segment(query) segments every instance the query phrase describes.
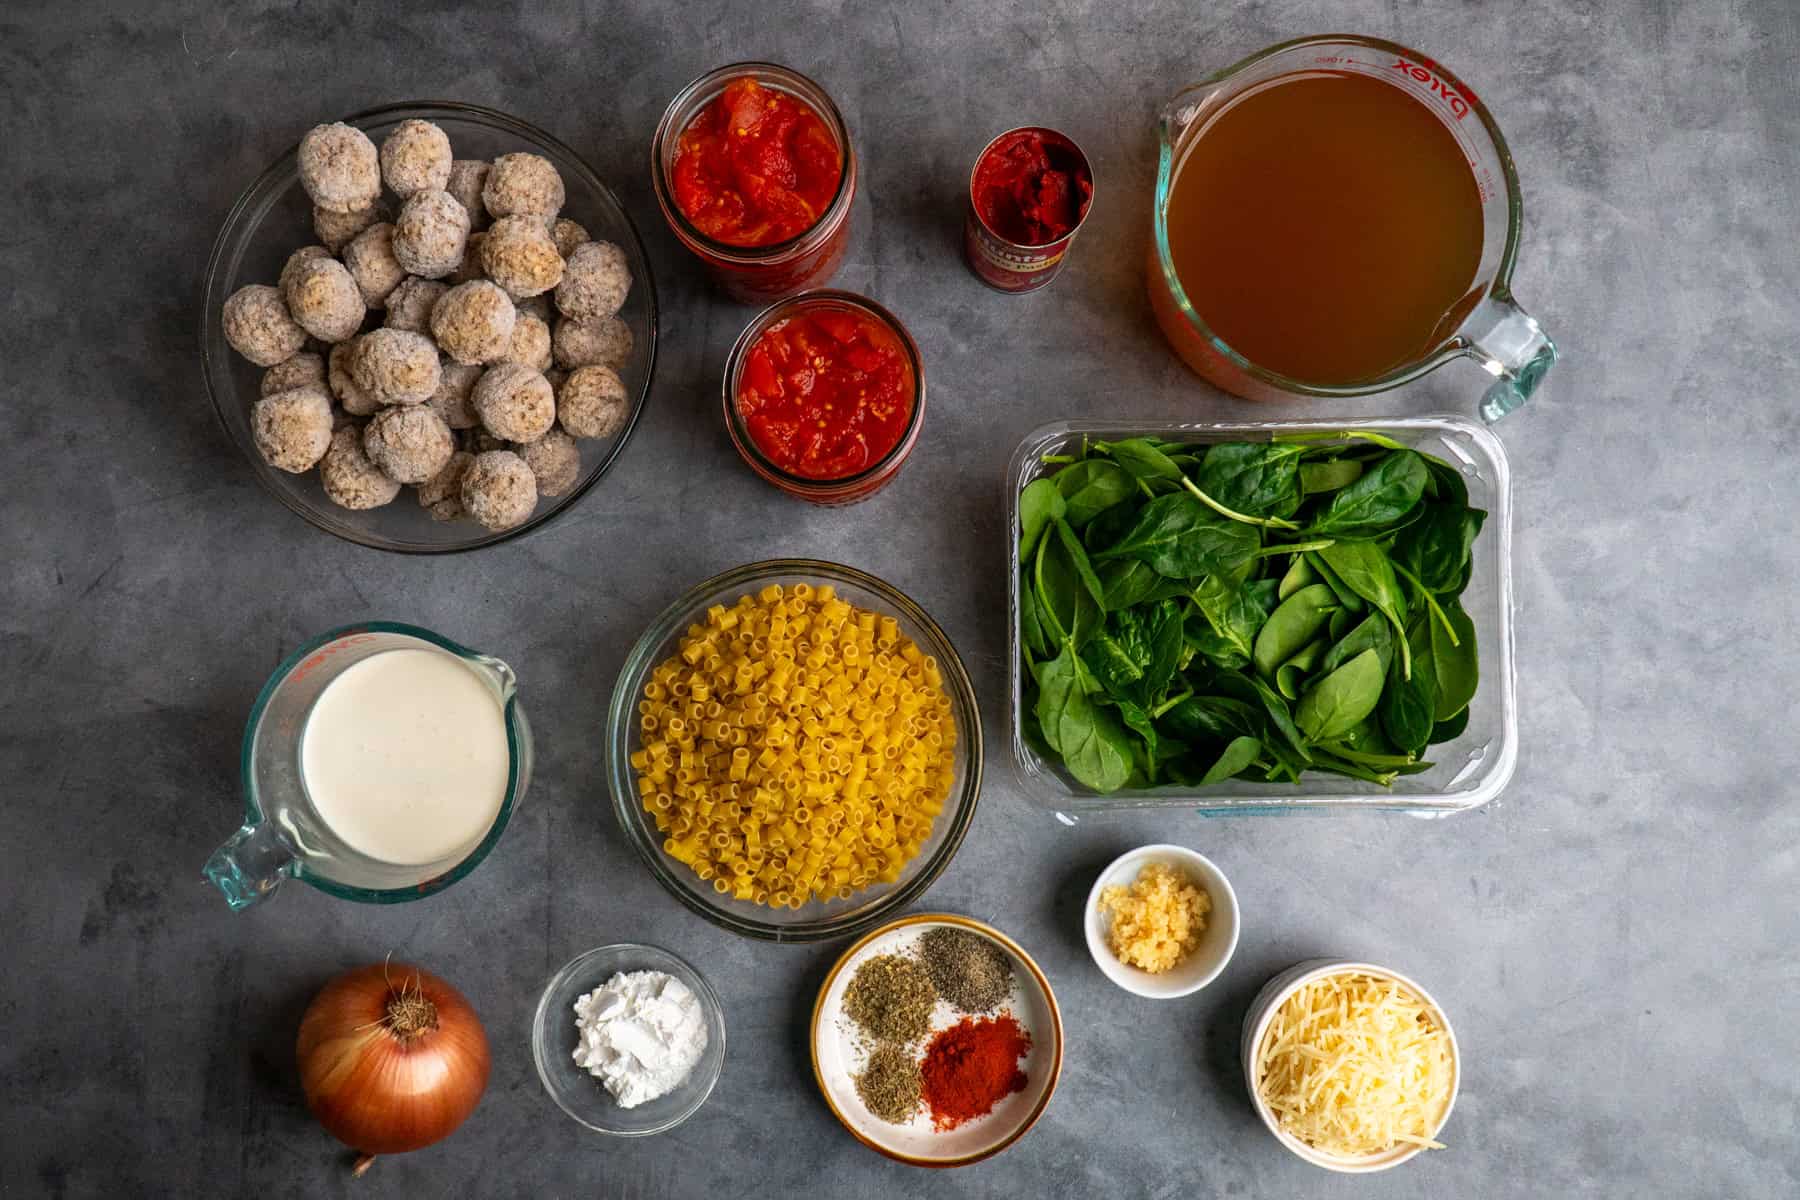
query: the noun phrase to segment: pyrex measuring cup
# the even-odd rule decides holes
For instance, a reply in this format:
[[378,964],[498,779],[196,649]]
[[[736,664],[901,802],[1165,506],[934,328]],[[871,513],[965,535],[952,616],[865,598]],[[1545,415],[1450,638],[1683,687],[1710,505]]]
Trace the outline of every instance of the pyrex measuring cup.
[[[517,678],[505,662],[463,647],[424,628],[396,623],[372,622],[329,631],[300,646],[276,671],[262,689],[248,718],[241,757],[246,814],[243,826],[207,861],[204,872],[237,911],[266,898],[289,875],[333,895],[362,902],[389,903],[417,899],[449,886],[472,871],[494,847],[527,788],[533,757],[530,729],[517,697]],[[456,655],[486,683],[501,706],[508,745],[508,781],[505,797],[490,829],[474,848],[443,861],[403,866],[370,858],[346,845],[318,815],[301,777],[301,741],[308,714],[324,689],[351,666],[375,654],[398,649],[432,649]]]
[[[1512,158],[1494,121],[1470,89],[1433,60],[1396,43],[1355,35],[1324,35],[1294,40],[1266,49],[1179,92],[1162,111],[1158,124],[1159,154],[1148,268],[1148,289],[1158,323],[1178,355],[1203,378],[1228,391],[1250,399],[1356,396],[1385,390],[1421,376],[1455,357],[1471,357],[1494,377],[1479,406],[1482,418],[1493,422],[1527,401],[1558,356],[1555,346],[1536,321],[1515,302],[1509,289],[1522,222],[1522,200]],[[1221,340],[1198,315],[1177,279],[1166,221],[1174,180],[1188,151],[1215,118],[1239,98],[1276,80],[1322,72],[1359,74],[1387,81],[1409,92],[1439,119],[1465,153],[1479,192],[1484,231],[1480,263],[1470,290],[1439,326],[1440,340],[1418,358],[1377,378],[1341,386],[1297,381],[1256,365]]]

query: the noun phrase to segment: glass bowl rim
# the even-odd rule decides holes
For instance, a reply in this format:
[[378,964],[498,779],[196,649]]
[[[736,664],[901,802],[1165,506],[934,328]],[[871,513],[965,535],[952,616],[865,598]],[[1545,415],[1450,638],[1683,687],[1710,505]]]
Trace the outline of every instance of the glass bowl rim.
[[[560,1110],[585,1128],[608,1136],[641,1137],[665,1132],[683,1123],[703,1106],[717,1086],[725,1062],[727,1032],[723,1004],[707,977],[686,958],[664,947],[644,942],[627,941],[604,944],[580,953],[561,966],[547,981],[534,1008],[531,1041],[533,1064],[541,1086]],[[635,954],[673,964],[693,982],[706,1021],[709,1039],[716,1038],[718,1050],[714,1065],[688,1105],[670,1119],[653,1127],[636,1130],[611,1129],[597,1126],[567,1106],[550,1082],[544,1035],[548,1007],[553,993],[576,975],[578,968],[602,955]],[[711,1040],[695,1070],[712,1057]],[[695,1079],[691,1073],[676,1089]],[[594,1084],[604,1092],[604,1086],[597,1079]]]
[[[359,129],[388,118],[445,116],[505,132],[563,155],[577,166],[584,184],[604,196],[618,212],[636,256],[646,308],[645,374],[627,421],[591,475],[563,499],[558,507],[508,530],[488,532],[461,544],[431,545],[395,544],[359,530],[343,530],[322,524],[311,511],[273,483],[253,457],[250,465],[257,484],[313,527],[348,542],[389,553],[425,556],[457,554],[487,548],[534,533],[569,511],[613,467],[631,437],[647,403],[655,378],[659,308],[650,260],[639,229],[618,195],[580,155],[564,142],[529,122],[492,108],[457,101],[421,99],[376,106],[336,119]],[[258,226],[245,225],[253,205],[291,167],[300,149],[298,140],[266,166],[233,201],[213,242],[202,278],[198,332],[203,381],[216,419],[227,440],[250,458],[255,451],[238,440],[226,415],[226,404],[238,397],[222,397],[214,384],[214,362],[208,336],[219,313],[211,300],[232,245],[247,241]]]
[[[654,131],[651,144],[651,175],[653,187],[665,216],[680,238],[691,241],[707,254],[736,266],[757,266],[776,261],[805,247],[812,238],[844,219],[856,174],[855,155],[848,124],[828,91],[815,80],[794,68],[764,60],[744,60],[716,67],[691,80],[672,97]],[[740,77],[772,76],[787,85],[781,88],[816,110],[841,143],[842,159],[837,187],[830,202],[814,223],[791,238],[764,246],[742,246],[718,241],[696,228],[677,203],[663,164],[663,148],[673,139],[678,139],[693,113],[677,129],[675,121],[695,97],[716,83],[728,83]],[[789,90],[794,85],[816,92],[818,100]]]
[[[714,924],[740,936],[781,943],[813,942],[860,934],[921,897],[949,865],[970,829],[979,802],[985,759],[981,714],[971,679],[955,647],[938,623],[908,596],[876,576],[843,564],[818,559],[779,558],[757,561],[721,572],[691,587],[658,614],[634,644],[619,672],[609,707],[606,738],[607,774],[615,814],[626,838],[662,886],[682,904]],[[635,781],[629,763],[630,716],[655,650],[691,621],[705,599],[720,591],[748,587],[782,574],[848,584],[870,591],[912,623],[932,642],[954,710],[965,715],[969,723],[964,779],[942,816],[949,819],[944,841],[927,857],[912,860],[922,864],[917,873],[853,914],[791,924],[751,919],[714,905],[683,884],[640,818]]]
[[[897,469],[911,451],[923,423],[926,398],[926,380],[923,357],[906,326],[890,310],[865,295],[840,289],[814,288],[779,300],[759,312],[748,322],[728,353],[722,381],[724,416],[734,445],[759,474],[764,474],[783,487],[809,495],[828,497],[849,491]],[[895,335],[907,357],[912,376],[913,403],[908,422],[895,444],[875,463],[851,475],[830,479],[810,479],[790,472],[771,461],[750,434],[736,403],[737,383],[747,355],[761,335],[774,324],[802,308],[835,304],[858,310],[875,319]]]

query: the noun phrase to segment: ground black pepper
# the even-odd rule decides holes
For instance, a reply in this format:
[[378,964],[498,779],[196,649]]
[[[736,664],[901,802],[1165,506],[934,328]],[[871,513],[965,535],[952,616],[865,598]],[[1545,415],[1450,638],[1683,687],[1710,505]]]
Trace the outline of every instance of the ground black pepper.
[[859,966],[845,993],[844,1010],[849,1018],[875,1039],[904,1045],[917,1041],[927,1033],[936,996],[931,977],[922,965],[910,958],[895,954],[873,956]]
[[1012,970],[1009,956],[1002,948],[988,939],[964,930],[948,926],[935,926],[925,931],[919,939],[917,953],[937,993],[961,1013],[974,1014],[991,1012],[1009,996],[1012,985]]

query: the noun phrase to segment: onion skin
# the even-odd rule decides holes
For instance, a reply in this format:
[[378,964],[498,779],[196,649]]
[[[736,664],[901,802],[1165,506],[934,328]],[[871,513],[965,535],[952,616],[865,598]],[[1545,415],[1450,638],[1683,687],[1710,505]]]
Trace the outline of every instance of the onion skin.
[[[452,985],[414,965],[383,962],[355,969],[331,980],[311,1002],[300,1024],[296,1049],[303,1090],[311,1112],[335,1138],[367,1155],[410,1152],[437,1142],[455,1130],[475,1110],[488,1081],[491,1063],[487,1039],[475,1010]],[[417,995],[436,1010],[435,1026],[408,1038],[393,1028],[389,1015],[394,1000]]]

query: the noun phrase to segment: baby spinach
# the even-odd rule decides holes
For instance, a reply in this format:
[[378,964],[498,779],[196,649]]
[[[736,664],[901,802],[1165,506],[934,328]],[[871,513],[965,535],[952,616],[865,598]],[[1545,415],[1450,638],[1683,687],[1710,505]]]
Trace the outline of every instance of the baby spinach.
[[1066,507],[1064,515],[1072,527],[1080,528],[1102,512],[1126,500],[1138,491],[1132,476],[1116,463],[1102,458],[1088,458],[1065,467],[1053,477],[1057,489],[1064,499]]
[[1277,607],[1256,635],[1252,658],[1258,672],[1266,678],[1272,678],[1280,665],[1312,641],[1324,627],[1337,605],[1332,589],[1323,584],[1313,584],[1299,590]]
[[1383,690],[1383,679],[1378,655],[1372,650],[1366,650],[1313,684],[1301,698],[1294,714],[1294,721],[1313,743],[1332,740],[1349,730],[1375,709]]
[[1425,488],[1428,472],[1422,456],[1410,450],[1395,450],[1384,456],[1352,483],[1332,495],[1329,504],[1307,529],[1309,535],[1328,534],[1339,537],[1373,536],[1395,525],[1418,504]]
[[1039,538],[1051,520],[1066,515],[1066,503],[1054,482],[1048,478],[1039,478],[1026,486],[1021,493],[1019,503],[1021,529],[1020,534],[1020,561],[1028,559],[1035,549]]
[[1459,598],[1470,580],[1485,514],[1469,505],[1466,482],[1454,467],[1380,435],[1351,432],[1210,445],[1155,438],[1084,442],[1046,460],[1046,475],[1027,484],[1019,497],[1019,638],[1026,675],[1022,732],[1034,748],[1061,763],[1077,784],[1097,792],[1174,783],[1200,788],[1232,777],[1293,783],[1318,770],[1382,786],[1428,768],[1424,748],[1462,735],[1479,678],[1475,629]]
[[1152,499],[1142,507],[1138,520],[1123,538],[1095,556],[1102,560],[1128,556],[1137,558],[1167,578],[1189,579],[1212,573],[1229,574],[1254,557],[1261,544],[1255,529],[1219,516],[1185,493],[1173,493]]

